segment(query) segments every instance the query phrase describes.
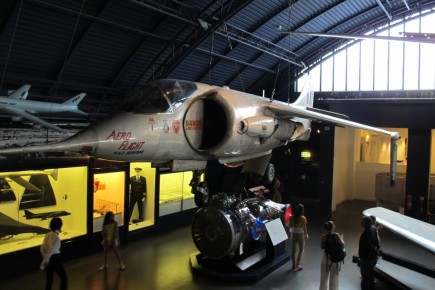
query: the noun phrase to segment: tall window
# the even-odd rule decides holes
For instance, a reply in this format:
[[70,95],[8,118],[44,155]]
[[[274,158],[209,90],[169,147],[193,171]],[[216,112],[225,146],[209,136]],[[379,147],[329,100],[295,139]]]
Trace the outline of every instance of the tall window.
[[347,79],[346,77],[347,85],[347,90],[352,91],[357,91],[361,88],[359,88],[360,73],[360,45],[359,43],[355,45],[353,45],[347,49]]
[[[403,73],[404,43],[395,41],[389,43],[390,48],[389,53],[389,69],[388,82],[390,90],[399,90],[403,89]],[[390,36],[394,36],[396,37],[400,35],[399,32],[403,32],[403,24],[402,24],[395,27],[390,30]]]
[[[427,44],[421,44],[421,48],[420,53],[421,53],[420,62],[420,89],[422,90],[435,89],[435,55],[434,51],[435,49],[435,45]],[[423,17],[421,20],[421,31],[426,32],[433,31],[435,26],[435,17]]]
[[[389,42],[385,41],[376,41],[374,45],[375,45],[375,50],[374,59],[375,57],[374,66],[374,90],[387,90],[388,82],[388,68],[389,52],[388,54],[389,48]],[[388,31],[378,34],[384,36],[388,36]]]
[[[420,44],[416,43],[405,43],[404,53],[405,57],[404,66],[404,90],[414,90],[418,89],[419,63],[419,54]],[[419,19],[415,19],[405,24],[405,32],[419,32]]]
[[360,90],[373,90],[373,77],[374,55],[374,41],[372,40],[366,40],[361,43],[361,85]]
[[342,50],[334,56],[334,91],[345,91],[346,89],[346,50]]
[[322,64],[321,69],[321,90],[324,91],[332,91],[333,71],[333,57],[329,57],[329,58],[325,60]]
[[[350,41],[346,48],[338,50],[333,56],[329,55],[324,56],[323,61],[311,68],[313,87],[315,91],[395,90],[435,90],[435,44],[430,44],[377,40]],[[435,10],[429,10],[411,16],[401,22],[397,21],[390,23],[390,27],[379,29],[379,32],[372,35],[400,37],[402,32],[429,33],[435,33]],[[302,90],[301,82],[298,81],[298,91]]]

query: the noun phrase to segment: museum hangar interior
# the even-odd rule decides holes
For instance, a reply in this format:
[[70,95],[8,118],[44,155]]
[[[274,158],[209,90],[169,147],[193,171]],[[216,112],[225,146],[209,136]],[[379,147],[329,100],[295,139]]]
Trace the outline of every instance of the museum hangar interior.
[[[331,218],[345,237],[348,254],[340,276],[340,289],[359,289],[360,273],[351,256],[357,253],[362,211],[378,205],[430,225],[435,223],[435,156],[434,127],[435,59],[432,55],[435,21],[435,1],[391,0],[337,1],[285,0],[267,1],[186,1],[120,0],[104,1],[0,0],[0,183],[0,289],[42,287],[45,276],[38,270],[41,259],[39,249],[51,217],[59,215],[63,219],[62,251],[71,289],[280,289],[318,289],[321,253],[319,245],[323,222]],[[230,245],[204,249],[195,238],[195,225],[201,229],[206,202],[200,192],[193,194],[191,185],[205,185],[210,198],[224,192],[228,195],[214,201],[221,207],[252,195],[255,203],[260,198],[254,188],[260,185],[272,191],[269,183],[241,172],[241,166],[224,166],[214,158],[208,161],[205,172],[191,169],[196,164],[166,158],[174,152],[181,154],[191,147],[205,157],[220,137],[248,135],[258,137],[256,143],[238,142],[232,150],[251,150],[251,145],[266,144],[286,123],[294,132],[273,149],[270,160],[283,183],[281,204],[305,204],[310,235],[303,259],[304,271],[290,272],[289,252],[291,248],[289,239],[272,246],[267,234],[254,243],[257,249],[241,254],[241,238],[233,233],[247,212],[234,213],[221,209],[212,211],[228,225]],[[377,289],[433,289],[435,266],[427,251],[383,228],[380,232],[384,249],[403,254],[412,263],[411,270],[382,260],[378,266]],[[331,116],[398,133],[397,156],[390,157],[391,145],[389,136],[363,129],[350,128],[309,113],[302,116],[312,120],[310,138],[295,141],[301,115],[282,113],[282,106],[298,101],[305,82],[309,79],[314,92],[313,108],[306,112],[334,112]],[[121,272],[114,266],[103,273],[97,270],[102,261],[101,230],[104,214],[112,210],[120,227],[121,251],[128,269]],[[245,125],[254,119],[266,128],[271,115],[275,116],[271,135],[254,132],[250,135],[230,122],[236,115],[251,110],[251,106],[268,106],[261,118],[243,120]],[[80,146],[80,150],[59,150],[49,144],[70,140],[88,128],[100,140],[100,157],[93,146]],[[130,192],[135,174],[145,177],[144,199],[133,204]],[[187,94],[197,90],[204,103],[193,102],[179,120],[171,120],[171,114],[182,110]],[[198,250],[208,250],[210,256],[221,250],[219,258],[198,266]],[[226,259],[237,250],[239,254],[235,270],[224,271]],[[141,125],[118,114],[129,109],[136,117],[150,114]],[[267,261],[259,268],[249,258],[265,252]],[[234,104],[234,116],[224,117],[228,112],[217,98],[225,96],[224,104]],[[397,166],[395,186],[390,187],[391,159]],[[139,155],[154,143],[156,148],[151,159]],[[213,122],[195,120],[200,109]],[[141,100],[142,93],[154,93],[147,102]],[[106,158],[111,145],[116,147],[113,158]],[[185,136],[184,144],[169,135]],[[9,149],[18,153],[1,155]],[[245,269],[241,262],[252,263]],[[26,150],[38,146],[44,150]],[[159,90],[159,96],[148,85]]]

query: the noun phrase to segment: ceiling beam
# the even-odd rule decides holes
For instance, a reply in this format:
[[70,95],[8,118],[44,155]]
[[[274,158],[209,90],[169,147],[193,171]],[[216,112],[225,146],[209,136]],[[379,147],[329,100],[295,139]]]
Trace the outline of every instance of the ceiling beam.
[[210,55],[210,54],[215,57],[216,57],[229,61],[237,63],[242,65],[264,71],[266,72],[275,74],[277,72],[257,65],[252,64],[242,61],[226,56],[208,51],[204,49],[198,48],[195,50],[198,51],[204,54]]
[[215,33],[221,36],[226,37],[230,39],[270,55],[287,62],[295,65],[299,67],[305,67],[299,55],[275,44],[252,34],[237,27],[232,25],[226,24],[225,26],[221,26]]
[[387,16],[391,22],[392,18],[391,14],[390,14],[382,3],[381,0],[376,0],[378,4]]

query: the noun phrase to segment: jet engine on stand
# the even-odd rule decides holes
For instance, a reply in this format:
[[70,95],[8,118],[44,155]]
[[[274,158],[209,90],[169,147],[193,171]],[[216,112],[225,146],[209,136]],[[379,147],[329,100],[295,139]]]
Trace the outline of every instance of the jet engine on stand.
[[199,209],[193,218],[192,225],[192,238],[198,250],[205,256],[212,259],[232,258],[243,255],[247,256],[255,252],[255,247],[250,249],[242,246],[259,240],[266,231],[265,224],[269,221],[284,217],[287,219],[291,214],[291,206],[277,203],[267,199],[253,198],[249,198],[241,200],[233,196],[228,196],[224,193],[220,193],[212,197],[210,205]]

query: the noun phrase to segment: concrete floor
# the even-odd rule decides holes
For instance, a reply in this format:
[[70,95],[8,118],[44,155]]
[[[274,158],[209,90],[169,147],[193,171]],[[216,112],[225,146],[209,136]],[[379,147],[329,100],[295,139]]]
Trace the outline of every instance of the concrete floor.
[[[310,238],[307,242],[302,264],[304,268],[300,271],[291,271],[289,261],[256,283],[227,283],[223,281],[216,281],[193,275],[190,264],[190,254],[198,252],[191,238],[190,227],[185,227],[120,247],[127,269],[119,272],[113,252],[109,255],[110,266],[107,272],[101,272],[97,269],[102,264],[103,254],[99,253],[65,263],[65,267],[69,278],[69,289],[91,290],[108,289],[126,290],[151,289],[189,290],[204,289],[225,289],[274,290],[278,289],[311,290],[318,289],[320,273],[320,262],[322,254],[320,247],[320,238],[323,233],[322,226],[323,222],[331,218],[336,224],[338,233],[343,233],[348,253],[340,274],[340,289],[346,289],[351,290],[360,289],[360,278],[359,269],[352,261],[352,255],[357,253],[359,236],[362,231],[360,224],[361,213],[364,209],[375,206],[373,202],[353,201],[344,203],[338,207],[331,217],[323,216],[314,208],[306,207],[306,213]],[[423,261],[435,269],[435,262],[433,256],[411,244],[395,236],[384,229],[380,233],[383,248],[389,251],[402,254],[414,260]],[[413,289],[432,289],[435,284],[435,280],[408,270],[393,265],[381,259],[379,268],[397,275]],[[5,276],[0,279],[0,289],[44,289],[45,273],[40,271],[36,271],[32,273],[8,280]],[[392,289],[378,280],[376,290]],[[286,240],[286,248],[290,251],[290,241]],[[57,289],[58,280],[56,280],[53,289]]]

